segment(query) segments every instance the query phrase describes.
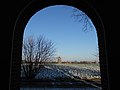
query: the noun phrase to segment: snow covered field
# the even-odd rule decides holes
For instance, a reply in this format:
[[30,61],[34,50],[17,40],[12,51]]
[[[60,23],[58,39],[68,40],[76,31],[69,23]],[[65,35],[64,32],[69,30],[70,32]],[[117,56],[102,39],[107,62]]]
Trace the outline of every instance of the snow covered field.
[[43,69],[38,72],[40,72],[36,77],[36,79],[47,79],[45,78],[49,79],[53,79],[52,80],[59,77],[59,78],[63,79],[61,78],[69,78],[67,77],[72,78],[78,77],[82,79],[93,79],[97,78],[99,79],[101,78],[100,73],[100,69],[98,65],[84,64],[77,64],[79,65],[71,64],[55,64],[53,65],[49,65],[43,66],[46,68],[43,68]]
[[[101,84],[101,77],[99,64],[95,64],[91,63],[93,64],[53,64],[45,65],[39,72],[35,78],[38,80],[49,81],[49,80],[52,81],[62,81],[67,80],[65,81],[69,80],[67,81],[72,80],[86,80],[84,79],[91,80],[95,80],[93,79],[97,80],[96,79],[100,81]],[[19,90],[102,90],[99,88],[90,87],[86,87],[84,88],[61,88],[63,89],[59,88],[22,88]],[[24,77],[24,73],[23,72],[21,76]]]
[[[61,79],[69,78],[74,79],[76,78],[74,77],[77,77],[81,79],[101,79],[100,68],[98,64],[49,64],[51,65],[46,65],[40,70],[38,74],[35,78],[37,79],[44,80],[46,79],[51,80],[55,80],[60,78]],[[21,77],[24,77],[24,73],[22,73]]]

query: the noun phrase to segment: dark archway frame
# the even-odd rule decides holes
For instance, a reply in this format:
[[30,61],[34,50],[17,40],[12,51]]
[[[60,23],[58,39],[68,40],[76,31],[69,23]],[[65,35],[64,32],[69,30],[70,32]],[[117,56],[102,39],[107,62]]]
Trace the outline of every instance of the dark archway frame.
[[105,38],[105,31],[104,26],[100,17],[98,13],[95,9],[95,8],[90,5],[87,1],[87,0],[54,0],[32,0],[27,6],[23,8],[23,9],[20,13],[17,19],[14,27],[12,40],[11,57],[10,74],[9,89],[12,90],[19,90],[20,84],[20,77],[21,65],[22,47],[22,43],[24,31],[24,29],[26,25],[29,20],[35,13],[44,8],[49,6],[58,5],[66,5],[75,7],[81,10],[87,14],[89,16],[93,23],[97,31],[98,40],[99,54],[100,65],[101,75],[101,83],[103,90],[109,90],[109,79],[107,63],[107,50]]

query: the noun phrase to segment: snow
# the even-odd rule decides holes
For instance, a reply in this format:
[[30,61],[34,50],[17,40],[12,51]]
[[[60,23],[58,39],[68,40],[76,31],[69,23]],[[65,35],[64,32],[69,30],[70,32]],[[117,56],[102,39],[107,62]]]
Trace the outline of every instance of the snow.
[[[91,65],[80,65],[82,66],[78,65],[74,65],[64,64],[66,65],[62,64],[53,64],[51,65],[45,65],[44,68],[41,69],[38,74],[35,78],[38,79],[44,79],[55,80],[55,78],[62,78],[60,79],[65,78],[74,78],[74,76],[76,76],[82,79],[90,79],[97,78],[101,78],[100,69],[97,65],[97,68],[94,64],[93,66]],[[20,75],[23,76],[24,78],[24,75]]]

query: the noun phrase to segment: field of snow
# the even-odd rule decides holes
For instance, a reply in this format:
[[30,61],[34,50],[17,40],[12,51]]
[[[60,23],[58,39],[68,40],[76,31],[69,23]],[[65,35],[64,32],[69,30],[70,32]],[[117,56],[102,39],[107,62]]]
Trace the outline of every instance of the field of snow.
[[[60,80],[71,79],[69,78],[74,79],[79,79],[77,78],[82,79],[99,79],[101,78],[100,69],[99,65],[95,63],[96,64],[91,63],[93,64],[55,64],[45,65],[44,68],[42,68],[39,72],[39,74],[35,77],[36,79],[45,80],[53,80],[53,81],[57,79],[58,81],[58,79]],[[24,73],[22,76],[24,77]]]

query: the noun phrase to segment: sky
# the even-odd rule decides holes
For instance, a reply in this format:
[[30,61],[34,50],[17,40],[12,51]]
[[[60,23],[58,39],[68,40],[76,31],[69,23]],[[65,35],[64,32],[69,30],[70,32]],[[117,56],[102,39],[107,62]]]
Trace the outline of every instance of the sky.
[[74,61],[91,60],[96,60],[96,57],[92,54],[95,54],[97,51],[98,46],[98,42],[96,30],[92,22],[92,20],[90,20],[93,27],[93,30],[88,32],[84,32],[82,29],[82,22],[75,21],[75,20],[72,16],[72,11],[74,7],[68,6],[58,5],[54,5],[56,6],[50,6],[43,9],[37,12],[31,17],[26,26],[24,32],[23,40],[28,37],[32,35],[32,36],[37,37],[40,35],[44,35],[45,37],[46,38],[53,41],[55,43],[56,53],[56,57],[59,56],[64,60],[67,61]]

